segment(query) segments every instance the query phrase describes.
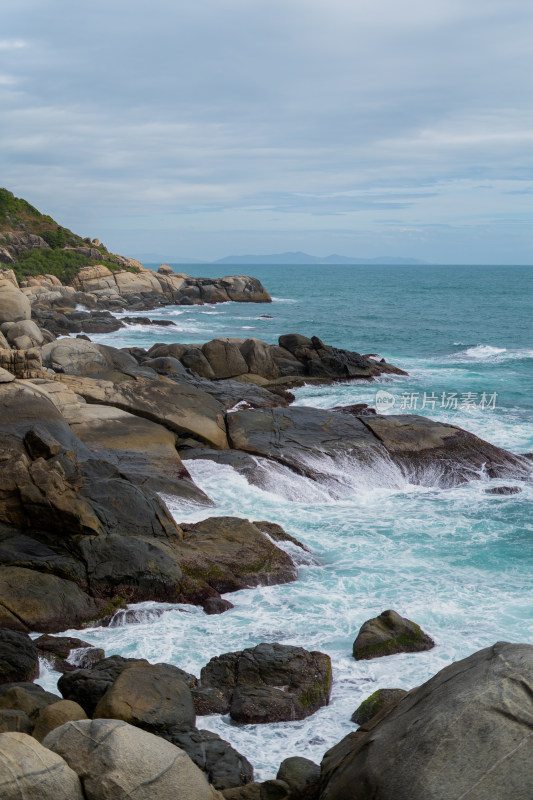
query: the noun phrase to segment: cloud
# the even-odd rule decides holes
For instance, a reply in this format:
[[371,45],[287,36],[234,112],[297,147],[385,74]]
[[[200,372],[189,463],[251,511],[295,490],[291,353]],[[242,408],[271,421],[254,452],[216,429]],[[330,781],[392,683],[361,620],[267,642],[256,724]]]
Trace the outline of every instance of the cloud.
[[[77,4],[56,0],[53,16],[40,0],[5,0],[0,16],[5,39],[0,42],[0,148],[3,179],[7,186],[76,229],[106,233],[108,246],[130,251],[132,220],[143,219],[146,240],[154,229],[167,249],[179,238],[191,256],[224,255],[229,232],[234,231],[233,252],[260,246],[277,230],[287,251],[306,229],[313,242],[332,243],[332,230],[351,229],[354,245],[364,236],[371,255],[380,255],[381,235],[395,235],[398,254],[435,259],[425,238],[418,252],[405,253],[402,230],[414,235],[437,224],[468,233],[473,215],[491,221],[497,208],[504,218],[516,219],[524,201],[518,194],[533,177],[531,91],[529,77],[533,68],[531,6],[520,0],[488,0],[483,4],[465,4],[463,0],[349,2],[345,0],[255,0],[152,1],[149,8],[140,0]],[[531,258],[531,237],[512,235],[507,243],[517,258]],[[461,243],[478,261],[480,242]],[[200,232],[187,238],[182,221]],[[505,226],[498,226],[503,249]],[[195,251],[203,232],[202,251]]]

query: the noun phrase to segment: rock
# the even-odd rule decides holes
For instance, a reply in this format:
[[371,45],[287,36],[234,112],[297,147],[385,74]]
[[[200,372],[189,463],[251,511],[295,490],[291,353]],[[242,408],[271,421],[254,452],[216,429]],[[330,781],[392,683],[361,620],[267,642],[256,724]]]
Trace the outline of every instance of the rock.
[[222,339],[215,339],[203,345],[202,350],[214,373],[215,379],[227,379],[248,372],[248,366],[237,345]]
[[385,710],[389,710],[395,707],[398,703],[407,693],[404,689],[378,689],[361,703],[351,716],[351,721],[358,725],[362,725],[368,722],[375,716]]
[[15,684],[5,684],[0,686],[0,708],[21,711],[27,715],[33,725],[40,711],[49,705],[56,703],[62,699],[54,694],[46,691],[38,685],[30,683],[17,683]]
[[46,345],[41,349],[43,364],[57,372],[73,375],[98,374],[108,368],[108,361],[97,344],[83,339],[70,339],[60,339]]
[[29,300],[12,281],[0,276],[0,324],[7,322],[17,322],[23,320],[30,320],[31,316],[31,305]]
[[11,732],[18,732],[32,735],[33,725],[25,712],[15,709],[8,709],[0,708],[0,733]]
[[169,664],[155,664],[126,669],[120,674],[98,703],[94,712],[96,718],[118,719],[154,732],[182,725],[193,727],[195,722],[195,714],[191,692],[183,678],[183,671]]
[[353,645],[353,655],[356,660],[365,660],[399,653],[418,652],[429,650],[435,646],[434,641],[415,623],[401,616],[391,609],[381,613],[378,617],[368,620],[363,624]]
[[210,395],[222,405],[225,411],[232,412],[243,407],[262,408],[272,408],[278,406],[284,406],[288,404],[287,398],[273,391],[248,383],[244,390],[242,380],[244,376],[239,376],[235,379],[209,380],[186,375],[178,375],[174,374],[171,380],[192,386]]
[[0,350],[0,367],[10,373],[16,378],[21,379],[29,379],[49,377],[43,369],[40,351],[36,348],[32,348],[27,350]]
[[236,722],[252,724],[303,719],[328,702],[331,690],[331,662],[328,656],[319,652],[309,652],[302,648],[286,645],[265,643],[236,653],[227,653],[213,659],[202,669],[199,685],[193,691],[197,713],[228,713]]
[[38,741],[42,741],[51,731],[69,721],[75,721],[88,718],[79,704],[68,700],[60,700],[41,709],[37,715],[33,731],[33,735]]
[[248,369],[244,371],[255,373],[268,379],[274,380],[280,377],[280,372],[271,354],[271,347],[259,339],[252,338],[247,340],[240,346],[240,350],[246,362]]
[[31,682],[39,676],[39,665],[37,648],[28,635],[21,632],[0,628],[0,684],[16,682]]
[[81,669],[62,675],[58,681],[58,688],[64,698],[78,703],[89,717],[93,716],[96,707],[103,696],[123,671],[130,668],[137,668],[141,666],[148,666],[148,662],[144,659],[126,658],[116,655],[104,659],[96,664],[90,669]]
[[322,763],[321,800],[350,800],[355,797],[365,800],[455,800],[462,797],[472,800],[506,800],[510,798],[529,798],[533,782],[533,761],[531,757],[531,698],[533,694],[533,646],[500,642],[446,667],[425,683],[413,690],[383,718],[377,717],[346,737],[325,755]]
[[78,777],[62,758],[43,746],[32,737],[24,733],[0,733],[0,795],[3,800],[21,800],[27,798],[41,800],[85,800]]
[[163,737],[186,752],[191,759],[204,773],[209,781],[216,789],[221,790],[248,784],[253,780],[253,768],[246,758],[233,749],[230,744],[216,734],[209,731],[183,727],[174,727],[162,732]]
[[78,377],[62,376],[62,380],[72,389],[83,397],[87,402],[113,406],[161,424],[171,430],[181,434],[192,435],[218,449],[226,449],[228,445],[226,436],[223,410],[219,403],[205,393],[191,386],[182,385],[166,379],[155,381],[142,379],[117,383]]
[[257,782],[246,784],[246,785],[225,790],[222,791],[222,796],[228,800],[265,800],[261,792],[262,784]]
[[289,555],[274,544],[252,523],[244,519],[233,517],[213,517],[194,524],[180,524],[184,537],[176,546],[181,567],[186,574],[207,583],[218,592],[223,593],[239,590],[250,586],[278,584],[292,581],[297,578],[297,569]]
[[487,489],[485,489],[485,493],[492,495],[512,495],[520,493],[522,491],[521,487],[513,486],[498,486]]
[[24,437],[24,444],[28,452],[31,459],[35,460],[40,458],[49,459],[55,456],[61,451],[62,447],[60,443],[44,428],[35,427],[28,430]]
[[193,482],[176,449],[175,434],[161,425],[117,408],[95,404],[84,404],[77,407],[71,418],[67,417],[72,429],[94,454],[117,467],[121,475],[140,487],[174,496],[185,497],[199,503],[210,504],[209,499]]
[[202,378],[210,380],[214,380],[216,376],[214,371],[210,363],[202,351],[199,347],[190,347],[185,351],[181,357],[181,363],[188,369],[195,373]]
[[94,598],[90,597],[73,582],[56,576],[20,567],[0,567],[0,623],[14,631],[30,630],[54,631],[79,626],[84,622],[95,618],[102,607]]
[[163,264],[158,268],[158,273],[161,274],[167,275],[174,274],[174,271],[169,265]]
[[[34,640],[40,657],[48,661],[53,669],[62,673],[69,671],[73,671],[77,668],[90,668],[95,662],[105,659],[105,653],[103,649],[95,647],[80,639],[73,637],[61,637],[44,634]],[[79,658],[76,664],[67,661],[73,651],[78,651]]]
[[0,367],[0,384],[3,383],[7,383],[11,382],[15,380],[15,376],[11,373],[4,369],[5,368]]
[[[26,319],[16,323],[10,327],[7,333],[7,340],[13,345],[19,337],[26,336],[30,338],[29,348],[41,345],[43,343],[44,339],[43,333],[33,320],[29,319]],[[21,349],[28,349],[26,348],[18,348]]]
[[320,776],[320,767],[312,761],[306,758],[298,757],[290,757],[281,762],[276,778],[285,782],[290,788],[290,797],[301,800],[317,800],[318,796]]
[[154,735],[117,720],[85,720],[65,724],[48,735],[44,741],[45,746],[62,757],[80,777],[87,800],[165,800],[215,800],[219,795],[210,787],[202,773],[182,750]]

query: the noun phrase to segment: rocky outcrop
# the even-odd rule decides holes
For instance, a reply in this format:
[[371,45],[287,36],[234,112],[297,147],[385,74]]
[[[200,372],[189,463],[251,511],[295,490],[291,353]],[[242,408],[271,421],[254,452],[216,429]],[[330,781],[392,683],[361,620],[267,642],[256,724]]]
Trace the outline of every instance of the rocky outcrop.
[[[406,478],[414,484],[447,487],[457,485],[478,475],[483,471],[491,477],[528,477],[531,468],[526,459],[494,446],[460,428],[448,425],[417,415],[393,416],[367,415],[357,416],[341,410],[327,410],[304,407],[236,411],[226,417],[230,447],[271,459],[313,479],[334,483],[346,460],[350,461],[351,467],[373,472],[377,486],[380,480],[400,482]],[[342,474],[339,481],[342,489]]]
[[183,751],[169,742],[121,721],[98,719],[67,723],[51,732],[44,740],[44,746],[61,757],[79,777],[87,800],[125,800],[133,797],[139,800],[214,800],[220,796],[209,784],[200,770]]
[[[75,637],[63,637],[44,634],[34,640],[40,657],[47,661],[53,670],[63,673],[81,668],[91,667],[95,663],[105,658],[105,653],[102,648],[94,647],[89,643]],[[68,660],[75,657],[75,664]]]
[[237,722],[253,724],[304,719],[329,702],[331,687],[331,662],[328,656],[319,652],[310,652],[300,647],[266,643],[242,651],[224,654],[214,658],[202,669],[199,684],[193,691],[197,713],[228,713]]
[[415,623],[401,616],[393,610],[386,610],[377,617],[369,620],[363,624],[353,645],[353,657],[357,660],[366,660],[399,653],[418,652],[427,651],[435,646],[434,641]]
[[532,739],[533,645],[497,643],[447,667],[403,698],[399,704],[384,716],[379,715],[340,742],[325,755],[322,763],[321,800],[350,800],[355,797],[366,800],[455,800],[460,797],[478,800],[529,797],[533,780]]
[[121,270],[112,272],[104,265],[82,267],[73,282],[73,287],[76,291],[90,294],[96,297],[98,303],[112,305],[127,305],[142,308],[147,308],[169,304],[185,305],[234,301],[241,302],[271,302],[270,296],[258,280],[247,276],[233,276],[217,279],[196,278],[166,270],[155,272],[138,265],[135,272]]

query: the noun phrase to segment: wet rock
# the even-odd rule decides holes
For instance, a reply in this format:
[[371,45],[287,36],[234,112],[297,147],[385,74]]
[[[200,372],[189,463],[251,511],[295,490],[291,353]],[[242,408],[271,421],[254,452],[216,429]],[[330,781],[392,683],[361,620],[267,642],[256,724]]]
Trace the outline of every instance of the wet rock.
[[378,617],[368,620],[363,624],[353,645],[353,655],[356,660],[365,660],[400,653],[419,652],[431,649],[435,646],[434,641],[415,623],[401,616],[391,609],[381,613]]
[[204,773],[209,781],[216,789],[221,790],[248,784],[253,780],[253,768],[246,758],[236,751],[230,744],[214,733],[196,728],[174,727],[160,733],[164,738],[181,748]]
[[239,652],[224,654],[211,660],[202,670],[198,687],[193,692],[197,713],[229,713],[235,721],[243,723],[262,723],[303,719],[328,703],[331,689],[331,663],[329,657],[323,653],[306,651],[302,648],[278,644],[265,643]]
[[452,800],[461,797],[477,800],[529,797],[533,779],[533,761],[531,757],[531,697],[533,693],[533,645],[499,643],[452,664],[412,691],[383,718],[376,717],[357,731],[350,734],[325,755],[322,763],[321,800],[351,800],[355,797],[365,800],[427,800],[433,798]]
[[522,487],[512,486],[499,486],[485,489],[485,493],[492,495],[511,495],[518,494],[522,491]]
[[184,672],[178,668],[168,664],[142,665],[122,671],[113,684],[99,701],[94,712],[95,718],[119,719],[147,730],[155,732],[182,725],[193,727],[195,720],[195,714],[191,692],[184,680]]
[[363,701],[354,712],[351,717],[351,721],[358,725],[362,725],[368,722],[378,714],[385,710],[389,710],[395,707],[398,703],[407,693],[404,689],[379,689]]
[[39,676],[39,665],[37,648],[28,635],[21,632],[0,628],[0,684],[5,684],[13,682],[31,682]]
[[32,737],[24,733],[0,733],[0,795],[3,800],[19,800],[23,798],[31,798],[47,800],[85,800],[78,776],[66,763],[63,759],[43,746]]
[[58,688],[64,698],[78,703],[89,717],[93,716],[96,707],[101,699],[124,670],[141,666],[148,666],[148,662],[144,659],[130,659],[115,655],[102,660],[89,669],[82,669],[62,675],[58,682]]
[[214,800],[218,796],[199,769],[182,750],[154,735],[117,720],[86,720],[68,723],[55,730],[45,738],[43,745],[61,756],[80,777],[87,800],[123,800],[133,797],[140,800]]
[[285,583],[295,580],[297,576],[297,569],[289,555],[275,545],[252,523],[244,519],[233,517],[212,517],[195,524],[180,524],[184,538],[175,546],[179,552],[179,562],[185,574],[206,583],[220,593],[235,591],[251,586]]
[[[46,659],[50,664],[51,668],[62,673],[74,670],[78,668],[90,668],[95,662],[105,659],[105,653],[103,649],[95,647],[80,639],[73,637],[61,637],[44,634],[34,640],[40,657]],[[67,661],[73,651],[78,651],[78,657],[76,665]]]

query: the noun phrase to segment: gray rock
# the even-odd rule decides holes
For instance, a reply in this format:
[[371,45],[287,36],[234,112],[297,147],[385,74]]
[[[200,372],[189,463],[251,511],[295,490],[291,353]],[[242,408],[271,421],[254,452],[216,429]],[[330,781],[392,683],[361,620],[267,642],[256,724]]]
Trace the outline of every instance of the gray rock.
[[16,709],[8,709],[0,708],[0,733],[11,732],[17,732],[31,734],[33,727],[28,715],[23,711]]
[[0,795],[3,800],[24,800],[29,797],[33,800],[85,800],[79,778],[61,757],[52,752],[26,733],[7,732],[0,734]]
[[145,659],[130,659],[115,655],[102,660],[89,669],[82,669],[62,675],[58,682],[58,688],[64,698],[77,702],[84,710],[89,717],[93,716],[96,707],[98,703],[122,672],[129,668],[149,665]]
[[363,624],[353,645],[353,655],[356,660],[363,660],[401,653],[419,652],[431,649],[435,646],[434,641],[415,623],[401,616],[393,610],[386,610],[377,617],[369,620]]
[[253,768],[246,758],[232,748],[230,744],[214,733],[196,728],[176,727],[164,731],[160,735],[185,751],[193,761],[204,773],[209,781],[216,789],[221,790],[248,784],[253,780]]
[[0,708],[22,711],[29,717],[33,724],[41,710],[45,708],[49,705],[54,704],[61,700],[59,696],[46,691],[40,686],[36,684],[23,682],[15,684],[5,684],[0,686]]
[[51,732],[44,740],[45,746],[62,757],[80,777],[87,800],[172,800],[214,800],[218,795],[209,785],[203,774],[183,751],[161,738],[121,721],[98,719],[67,723]]
[[413,690],[383,718],[379,715],[355,732],[350,734],[325,755],[322,763],[321,800],[413,800],[489,800],[529,800],[533,784],[533,645],[500,643],[446,667],[425,683]]
[[222,379],[231,378],[248,372],[248,366],[237,345],[221,339],[215,339],[203,345],[202,351],[209,363],[214,373],[216,379]]

